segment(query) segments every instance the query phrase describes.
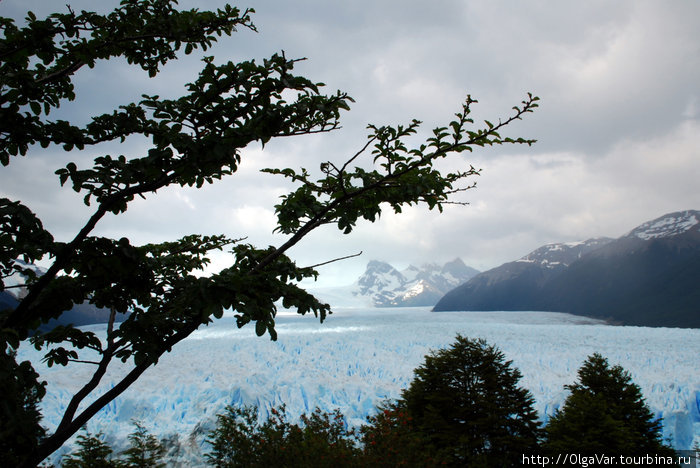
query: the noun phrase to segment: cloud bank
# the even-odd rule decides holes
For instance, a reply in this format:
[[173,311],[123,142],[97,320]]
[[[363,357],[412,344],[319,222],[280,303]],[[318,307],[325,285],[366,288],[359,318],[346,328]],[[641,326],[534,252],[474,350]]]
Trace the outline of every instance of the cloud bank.
[[[243,31],[221,41],[211,52],[218,62],[266,57],[283,49],[288,57],[308,57],[297,66],[297,73],[327,84],[328,93],[341,88],[357,100],[343,119],[343,129],[331,134],[277,141],[264,148],[250,147],[244,153],[244,163],[235,176],[201,190],[169,189],[134,204],[124,216],[107,219],[100,227],[100,234],[129,237],[136,243],[172,239],[192,232],[223,233],[264,246],[281,243],[285,238],[272,234],[275,202],[290,186],[258,169],[275,166],[316,168],[324,160],[343,161],[365,143],[366,124],[400,124],[416,118],[424,121],[423,132],[448,122],[468,93],[478,99],[475,118],[501,118],[530,91],[541,97],[541,108],[505,133],[539,140],[533,147],[488,148],[451,160],[449,168],[474,166],[483,169],[476,188],[461,196],[470,206],[449,206],[441,216],[421,208],[409,209],[399,217],[387,212],[376,224],[363,223],[348,237],[331,228],[323,228],[290,253],[303,266],[362,251],[362,257],[322,268],[320,285],[344,284],[360,274],[369,259],[381,259],[401,267],[410,263],[443,262],[458,257],[477,269],[487,269],[523,255],[544,243],[600,236],[619,236],[641,223],[671,211],[700,208],[700,50],[700,3],[630,0],[615,2],[497,1],[392,2],[384,0],[345,2],[263,0],[251,3],[259,33]],[[105,146],[91,152],[66,154],[56,149],[38,150],[0,170],[0,196],[25,201],[60,238],[70,238],[89,215],[78,194],[60,188],[53,171],[71,161],[85,165],[101,153],[137,156],[147,149],[147,141],[129,141],[124,145]],[[197,75],[198,58],[187,57],[168,66],[154,81],[117,60],[76,74],[79,99],[62,107],[56,117],[85,122],[89,117],[139,99],[142,93],[174,97]],[[27,9],[46,15],[53,5],[38,1],[2,0],[0,14],[21,19]],[[224,2],[213,1],[205,3],[181,2],[181,7],[215,8]],[[77,9],[94,9],[91,2],[69,2]],[[223,268],[230,259],[217,255],[214,266]],[[103,11],[118,2],[101,2]]]

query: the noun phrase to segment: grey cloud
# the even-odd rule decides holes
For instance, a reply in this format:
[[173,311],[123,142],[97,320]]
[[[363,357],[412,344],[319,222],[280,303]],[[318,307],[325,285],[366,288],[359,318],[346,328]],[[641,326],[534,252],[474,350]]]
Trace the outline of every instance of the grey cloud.
[[[700,171],[699,113],[700,84],[700,3],[645,0],[570,2],[547,0],[521,2],[512,0],[427,2],[360,1],[346,2],[260,0],[252,3],[259,32],[241,31],[209,51],[220,61],[262,58],[284,49],[288,57],[309,57],[296,66],[297,73],[327,84],[328,93],[341,88],[358,100],[343,118],[343,129],[332,134],[273,142],[262,151],[257,146],[244,151],[245,167],[235,176],[203,190],[168,190],[135,205],[124,219],[110,219],[101,227],[102,232],[149,242],[193,232],[224,233],[232,237],[250,235],[249,241],[257,244],[279,243],[280,237],[271,235],[270,215],[279,195],[290,186],[271,176],[257,173],[263,167],[276,165],[314,169],[324,160],[342,161],[363,146],[367,123],[394,124],[424,119],[423,136],[434,126],[447,123],[468,92],[481,101],[474,109],[475,119],[506,117],[528,90],[542,97],[541,108],[503,134],[538,138],[536,146],[491,148],[454,158],[450,169],[473,163],[484,170],[476,189],[463,195],[468,207],[449,207],[441,217],[418,207],[399,217],[386,213],[377,224],[362,223],[349,237],[332,228],[323,229],[291,252],[300,264],[311,264],[364,250],[361,258],[323,268],[329,282],[353,277],[369,259],[378,258],[398,264],[446,261],[458,256],[478,268],[488,268],[525,254],[544,243],[604,235],[615,236],[665,212],[700,207],[700,195],[696,187]],[[55,115],[81,120],[140,98],[141,93],[175,96],[196,76],[199,57],[188,57],[171,64],[156,81],[118,62],[101,64],[92,71],[82,70],[76,76],[80,98]],[[25,161],[0,170],[0,195],[26,200],[51,227],[68,237],[89,211],[74,206],[80,197],[59,188],[53,171],[76,156],[53,151],[29,156]],[[51,11],[51,4],[36,0],[2,0],[0,13],[20,16],[25,4],[39,13]],[[100,151],[136,155],[145,148],[140,141],[102,149],[81,157],[85,165]],[[181,7],[213,8],[225,2],[182,2]],[[92,8],[92,2],[72,2],[79,8]]]

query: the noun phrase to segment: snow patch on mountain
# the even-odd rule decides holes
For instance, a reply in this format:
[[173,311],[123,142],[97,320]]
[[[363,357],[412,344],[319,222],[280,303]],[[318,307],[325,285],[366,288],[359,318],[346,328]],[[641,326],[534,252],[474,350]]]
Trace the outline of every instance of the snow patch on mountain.
[[682,234],[695,228],[700,232],[700,211],[694,210],[688,210],[684,211],[671,213],[640,225],[630,232],[624,237],[635,237],[644,240],[672,237],[677,235]]
[[587,253],[597,249],[611,242],[610,238],[603,237],[574,242],[546,244],[515,261],[521,263],[531,263],[540,265],[548,269],[556,269],[568,267],[573,262],[580,258]]
[[427,286],[426,283],[421,280],[413,285],[414,286],[409,287],[407,291],[405,292],[404,297],[408,298],[411,297],[415,297],[423,293],[427,290]]

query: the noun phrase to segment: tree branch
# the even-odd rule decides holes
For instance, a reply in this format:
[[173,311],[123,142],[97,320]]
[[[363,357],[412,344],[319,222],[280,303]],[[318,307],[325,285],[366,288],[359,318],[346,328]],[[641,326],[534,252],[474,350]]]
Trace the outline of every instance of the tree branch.
[[87,364],[91,364],[99,366],[100,364],[101,363],[96,361],[82,360],[72,359],[68,359],[69,362],[82,363]]
[[95,363],[99,366],[91,378],[79,391],[74,394],[65,411],[61,421],[56,429],[55,434],[58,434],[73,422],[73,418],[80,404],[99,384],[102,378],[105,374],[113,356],[113,350],[108,347],[103,353],[103,357],[99,363]]
[[339,171],[339,173],[344,173],[347,166],[362,154],[366,151],[366,149],[377,139],[376,135],[371,138],[369,138],[365,145],[358,151],[349,159],[345,162]]
[[101,203],[96,211],[71,242],[65,245],[60,251],[56,252],[55,261],[49,268],[29,289],[27,294],[14,310],[6,319],[2,326],[11,328],[16,327],[23,321],[31,321],[39,316],[40,310],[33,314],[28,313],[31,304],[35,301],[46,286],[55,278],[59,271],[65,268],[78,247],[87,237],[103,216],[119,203],[127,200],[134,195],[154,191],[172,182],[176,177],[177,173],[171,173],[151,182],[141,184],[115,193]]
[[309,266],[305,267],[302,268],[306,269],[312,269],[332,263],[355,257],[357,257],[363,254],[362,250],[358,253],[354,254],[336,258],[328,261]]
[[131,371],[116,385],[96,400],[77,417],[71,422],[67,422],[61,426],[50,436],[45,439],[38,445],[36,449],[19,468],[31,468],[35,467],[48,456],[59,448],[103,407],[123,392],[132,384],[150,367],[151,363],[149,362],[137,366]]

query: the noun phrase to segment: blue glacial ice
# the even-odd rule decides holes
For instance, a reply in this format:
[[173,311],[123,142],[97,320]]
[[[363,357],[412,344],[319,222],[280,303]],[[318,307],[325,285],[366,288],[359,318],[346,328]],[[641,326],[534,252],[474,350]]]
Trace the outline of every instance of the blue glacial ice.
[[[700,330],[610,326],[594,320],[560,313],[526,312],[464,312],[432,313],[426,308],[340,310],[321,325],[312,317],[283,312],[277,316],[278,341],[256,337],[252,326],[238,330],[231,314],[199,330],[178,345],[119,398],[101,411],[88,425],[90,432],[103,432],[107,441],[118,448],[125,447],[127,435],[133,431],[132,419],[142,421],[150,432],[169,441],[172,456],[185,464],[201,455],[207,432],[214,427],[216,415],[227,405],[255,405],[264,419],[270,407],[285,404],[291,421],[317,407],[326,410],[340,409],[351,425],[360,425],[382,400],[398,397],[411,380],[413,369],[420,365],[426,352],[452,344],[457,333],[471,337],[480,337],[498,346],[523,374],[520,384],[532,392],[540,418],[547,420],[566,399],[565,385],[575,382],[577,370],[590,353],[598,352],[626,369],[641,388],[650,409],[663,420],[663,435],[676,449],[687,450],[700,441]],[[90,365],[74,366],[72,370],[39,365],[41,354],[28,347],[20,348],[20,358],[32,360],[49,385],[48,393],[42,404],[45,425],[50,429],[58,424],[63,407],[92,370]],[[124,366],[107,375],[100,388],[104,390],[114,385],[125,370]],[[70,450],[69,444],[58,452],[57,457]],[[88,328],[104,332],[104,326],[95,325]]]

